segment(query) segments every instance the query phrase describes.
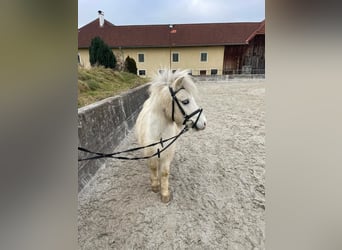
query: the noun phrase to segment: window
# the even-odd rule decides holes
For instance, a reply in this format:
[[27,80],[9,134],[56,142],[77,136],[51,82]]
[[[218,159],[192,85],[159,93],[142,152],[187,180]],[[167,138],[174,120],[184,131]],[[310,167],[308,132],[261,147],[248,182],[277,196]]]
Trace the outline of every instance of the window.
[[201,75],[206,75],[206,70],[200,70],[200,75],[203,76]]
[[177,70],[172,70],[172,73],[175,73],[176,71]]
[[140,53],[138,55],[138,62],[144,62],[144,54]]
[[138,73],[140,77],[141,76],[145,76],[146,74],[146,70],[143,69],[139,69]]
[[200,55],[200,61],[203,62],[207,62],[207,52],[201,52]]
[[172,62],[179,62],[179,53],[172,53]]
[[217,69],[211,69],[211,75],[217,75],[218,71]]

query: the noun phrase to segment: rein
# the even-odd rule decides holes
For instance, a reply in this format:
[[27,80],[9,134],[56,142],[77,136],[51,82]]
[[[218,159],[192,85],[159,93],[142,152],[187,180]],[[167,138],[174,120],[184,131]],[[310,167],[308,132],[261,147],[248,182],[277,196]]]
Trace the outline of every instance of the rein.
[[[123,151],[106,154],[103,153],[93,152],[87,149],[78,146],[78,150],[81,151],[93,154],[96,154],[96,156],[88,157],[89,158],[78,159],[78,161],[82,161],[89,160],[104,158],[113,158],[123,160],[133,160],[148,159],[157,156],[160,158],[160,154],[164,151],[170,146],[184,133],[188,131],[188,127],[186,125],[176,136],[165,139],[163,141],[161,137],[160,141],[159,141],[145,146],[133,148],[126,150]],[[136,151],[146,148],[154,146],[160,144],[161,144],[162,148],[161,150],[157,149],[157,152],[149,156],[141,157],[134,157],[114,156],[119,154],[126,153]],[[164,147],[164,143],[171,140],[172,140],[169,144]]]
[[[200,108],[188,115],[185,112],[176,96],[177,93],[184,88],[181,88],[175,91],[169,86],[169,90],[172,97],[172,119],[174,122],[174,107],[176,103],[184,117],[183,123],[184,127],[177,135],[163,140],[161,137],[160,141],[145,146],[133,148],[118,152],[110,153],[107,154],[105,153],[94,152],[79,146],[77,150],[96,155],[90,157],[78,159],[79,163],[81,161],[98,159],[103,158],[111,158],[123,160],[135,160],[148,159],[157,156],[160,158],[160,154],[173,144],[180,136],[189,130],[187,122],[191,120],[189,119],[198,113],[199,113],[198,117],[194,123],[192,121],[192,127],[193,129],[196,125],[203,110]],[[136,151],[160,144],[162,148],[160,151],[159,147],[154,154],[148,156],[140,157],[134,157],[116,156],[120,154]],[[164,142],[172,141],[169,144],[164,147]]]

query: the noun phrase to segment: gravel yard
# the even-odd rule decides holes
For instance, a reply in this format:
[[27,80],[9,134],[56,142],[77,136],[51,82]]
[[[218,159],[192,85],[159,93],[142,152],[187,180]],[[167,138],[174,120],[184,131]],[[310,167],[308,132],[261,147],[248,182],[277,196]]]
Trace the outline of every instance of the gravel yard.
[[[200,98],[197,102],[204,110],[207,120],[207,129],[197,132],[191,131],[183,135],[177,142],[177,151],[170,169],[170,188],[174,198],[167,204],[161,202],[160,195],[151,191],[148,167],[145,160],[133,161],[124,161],[108,159],[104,167],[100,168],[92,180],[79,194],[78,214],[79,249],[242,249],[265,249],[265,80],[245,80],[230,82],[198,82]],[[132,131],[115,151],[138,146]]]

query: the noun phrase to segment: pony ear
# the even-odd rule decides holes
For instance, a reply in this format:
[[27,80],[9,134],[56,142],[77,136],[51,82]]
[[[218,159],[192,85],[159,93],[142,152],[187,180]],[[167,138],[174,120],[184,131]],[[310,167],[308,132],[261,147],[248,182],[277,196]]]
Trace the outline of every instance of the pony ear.
[[182,84],[184,77],[183,75],[182,77],[180,77],[177,79],[176,80],[174,84],[175,89],[178,89],[182,87]]

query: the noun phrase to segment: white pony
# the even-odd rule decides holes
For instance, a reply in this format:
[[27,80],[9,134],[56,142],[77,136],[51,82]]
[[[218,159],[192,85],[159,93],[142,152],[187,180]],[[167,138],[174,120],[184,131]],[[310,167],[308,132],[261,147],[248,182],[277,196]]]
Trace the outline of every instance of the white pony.
[[[177,135],[184,124],[190,125],[197,130],[203,130],[206,126],[206,119],[201,109],[197,105],[194,97],[197,89],[190,76],[188,71],[177,71],[173,72],[167,70],[156,76],[149,89],[150,95],[145,102],[136,122],[135,132],[139,143],[142,146],[157,142],[162,138],[166,139]],[[169,181],[168,183],[170,164],[174,156],[175,150],[175,144],[173,144],[160,154],[160,159],[156,156],[148,159],[148,164],[151,171],[151,187],[154,192],[158,192],[160,190],[162,202],[166,203],[170,201]],[[160,144],[155,146],[144,149],[144,156],[150,156],[157,152],[161,146]]]

